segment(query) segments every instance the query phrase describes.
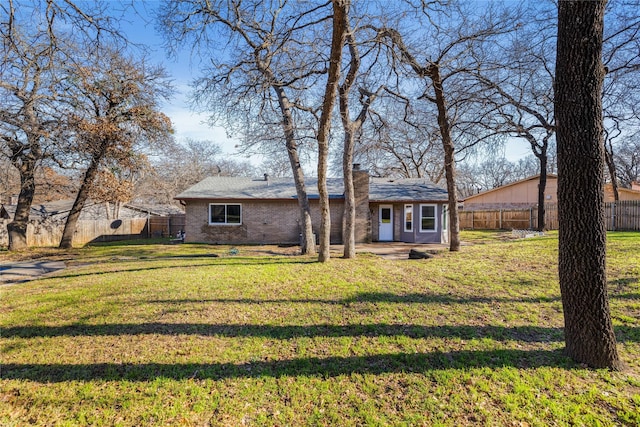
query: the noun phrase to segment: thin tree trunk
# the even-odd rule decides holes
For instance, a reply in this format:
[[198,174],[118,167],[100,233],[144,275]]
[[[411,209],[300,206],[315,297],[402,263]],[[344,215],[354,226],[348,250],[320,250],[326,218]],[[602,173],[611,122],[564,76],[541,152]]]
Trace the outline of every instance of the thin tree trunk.
[[349,0],[332,0],[333,10],[332,28],[333,26],[329,69],[325,89],[317,139],[318,145],[318,166],[317,170],[320,212],[321,218],[319,262],[327,262],[330,258],[330,242],[331,222],[328,190],[326,182],[329,156],[329,134],[331,123],[331,117],[337,93],[339,83],[342,54],[347,28],[347,17],[349,5]]
[[360,59],[353,35],[349,26],[348,30],[349,34],[346,37],[349,48],[350,56],[349,69],[343,83],[339,89],[339,106],[344,134],[344,140],[342,166],[343,171],[344,193],[345,202],[343,214],[343,258],[350,259],[356,257],[355,238],[355,225],[356,217],[355,194],[353,174],[353,169],[354,149],[357,130],[361,127],[366,115],[366,110],[367,106],[363,107],[361,113],[355,122],[351,120],[349,109],[349,96],[357,74],[360,64]]
[[310,206],[304,180],[304,175],[299,157],[293,124],[293,117],[289,100],[281,86],[274,86],[273,88],[276,93],[283,119],[282,123],[287,151],[288,156],[292,170],[297,195],[300,218],[300,230],[302,235],[301,250],[302,254],[314,255],[316,252],[313,230],[311,212]]
[[617,176],[614,158],[613,153],[613,148],[609,142],[609,147],[605,147],[604,154],[605,152],[605,159],[606,163],[609,173],[610,178],[615,202],[619,201],[619,194],[617,182]]
[[83,208],[89,195],[89,191],[98,171],[100,161],[104,156],[108,143],[102,143],[98,153],[93,156],[89,166],[86,171],[81,185],[73,205],[66,220],[59,248],[64,249],[68,249],[72,248],[73,242],[73,238],[80,215]]
[[564,312],[566,353],[576,361],[595,368],[621,369],[623,365],[618,355],[608,302],[606,271],[606,238],[603,183],[604,154],[603,148],[602,88],[604,77],[604,68],[601,62],[604,14],[606,1],[559,1],[557,51],[555,112],[557,119],[559,237],[559,280]]
[[447,112],[447,108],[439,68],[437,64],[432,64],[429,68],[429,75],[433,83],[435,95],[435,101],[438,111],[438,121],[444,152],[444,161],[445,173],[448,195],[448,203],[450,219],[450,251],[459,251],[460,247],[458,205],[455,180],[456,179],[455,156],[455,147],[451,135],[451,131]]
[[355,238],[355,223],[356,217],[355,194],[353,174],[353,154],[355,142],[355,138],[353,126],[345,123],[344,128],[345,134],[344,138],[343,159],[342,163],[344,186],[344,195],[345,201],[343,217],[343,242],[344,244],[343,257],[348,259],[356,257]]
[[114,219],[118,219],[120,215],[121,204],[122,203],[118,200],[114,202],[114,208],[113,215]]
[[546,148],[543,153],[538,157],[540,164],[540,173],[538,189],[538,212],[537,231],[544,232],[545,224],[545,193],[547,181],[547,161]]
[[107,220],[109,220],[113,219],[112,216],[112,214],[110,206],[110,202],[106,201],[105,203],[104,201],[105,207],[106,216]]

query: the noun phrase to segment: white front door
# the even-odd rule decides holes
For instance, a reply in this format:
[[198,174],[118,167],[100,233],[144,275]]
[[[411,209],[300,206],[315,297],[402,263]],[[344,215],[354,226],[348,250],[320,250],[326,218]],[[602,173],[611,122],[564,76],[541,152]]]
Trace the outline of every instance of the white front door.
[[393,241],[393,209],[392,205],[381,205],[379,208],[379,241]]

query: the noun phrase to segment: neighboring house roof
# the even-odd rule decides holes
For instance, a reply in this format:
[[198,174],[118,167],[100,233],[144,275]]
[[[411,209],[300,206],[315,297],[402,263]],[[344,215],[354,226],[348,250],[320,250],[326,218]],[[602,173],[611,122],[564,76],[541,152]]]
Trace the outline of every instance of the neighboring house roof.
[[[293,178],[276,178],[260,179],[241,177],[209,177],[189,188],[175,197],[179,200],[210,199],[242,199],[293,200],[298,199]],[[369,185],[369,200],[381,202],[404,201],[447,201],[447,191],[423,179],[401,179],[371,178]],[[332,178],[327,180],[329,197],[335,199],[344,197],[343,180],[339,178]],[[317,179],[307,179],[305,183],[309,199],[318,199]]]
[[[504,190],[512,189],[530,181],[539,181],[540,176],[539,174],[517,181],[489,190],[470,196],[464,199],[464,203],[467,204],[477,203],[477,199],[482,199],[489,195],[500,192],[500,196],[504,197],[504,202],[508,202],[511,195]],[[640,200],[640,190],[618,187],[618,189],[620,200]],[[610,202],[614,200],[612,187],[611,183],[604,184],[605,202]],[[558,176],[555,174],[547,174],[547,181],[557,180]],[[547,191],[549,191],[549,184],[547,187]],[[554,193],[555,195],[555,188],[553,188]]]
[[132,210],[155,216],[166,216],[184,214],[184,210],[174,205],[168,204],[159,204],[147,205],[139,204],[141,205],[127,203],[125,207]]
[[634,190],[630,188],[626,188],[618,187],[618,193],[625,193],[631,195],[636,196],[640,195],[640,190]]
[[[517,186],[529,181],[539,181],[540,175],[538,174],[533,176],[520,180],[498,187],[478,193],[474,195],[469,196],[464,199],[463,202],[471,201],[476,198],[482,197],[488,194],[500,191],[502,191],[507,188]],[[547,174],[547,179],[557,179],[557,174]]]
[[[33,203],[28,214],[30,219],[41,218],[60,218],[67,215],[73,204],[73,200],[65,200],[61,201],[49,202],[43,204]],[[4,205],[5,212],[9,215],[9,218],[13,218],[16,211],[17,205]]]
[[[36,203],[32,204],[29,214],[29,219],[53,219],[60,220],[67,217],[73,205],[74,200],[61,200],[43,203]],[[101,203],[88,202],[83,209],[81,215],[80,219],[106,219],[107,217],[105,204]],[[120,207],[120,218],[129,218],[142,217],[146,216],[147,212],[137,208],[131,208],[126,205]],[[10,219],[14,217],[17,205],[3,205],[3,211],[0,211],[5,219]]]
[[[640,191],[637,189],[627,189],[629,188],[618,187],[618,191],[619,201],[640,201]],[[605,202],[614,202],[615,198],[612,185],[611,183],[607,183],[604,188],[604,192]]]

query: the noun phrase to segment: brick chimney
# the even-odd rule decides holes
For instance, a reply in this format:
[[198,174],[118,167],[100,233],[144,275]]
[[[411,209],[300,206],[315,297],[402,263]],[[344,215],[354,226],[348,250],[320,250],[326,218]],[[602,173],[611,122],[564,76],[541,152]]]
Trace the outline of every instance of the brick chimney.
[[355,241],[359,243],[366,242],[370,242],[371,238],[371,221],[369,209],[369,175],[368,171],[360,169],[360,164],[353,164],[353,175],[355,203],[355,213],[356,217],[355,224]]

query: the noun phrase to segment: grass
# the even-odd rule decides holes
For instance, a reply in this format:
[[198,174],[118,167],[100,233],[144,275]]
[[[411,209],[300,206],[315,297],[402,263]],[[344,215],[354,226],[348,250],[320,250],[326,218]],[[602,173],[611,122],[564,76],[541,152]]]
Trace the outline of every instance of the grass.
[[[41,425],[77,426],[202,425],[371,425],[496,425],[519,426],[575,425],[640,425],[640,233],[610,233],[608,259],[610,303],[620,353],[628,367],[624,372],[586,369],[563,356],[562,308],[557,281],[557,235],[513,241],[506,233],[463,233],[466,244],[459,253],[440,253],[431,260],[391,261],[365,254],[354,260],[335,259],[323,265],[308,257],[279,254],[275,248],[192,245],[110,244],[65,251],[39,250],[37,256],[68,260],[69,268],[52,277],[1,288],[0,313],[2,368],[0,383],[0,424],[4,426]],[[0,259],[28,257],[0,252]]]

